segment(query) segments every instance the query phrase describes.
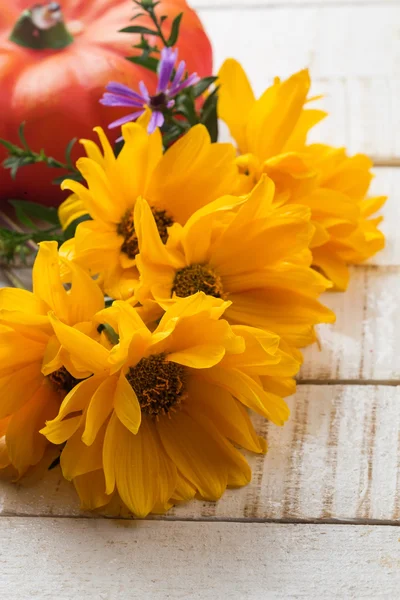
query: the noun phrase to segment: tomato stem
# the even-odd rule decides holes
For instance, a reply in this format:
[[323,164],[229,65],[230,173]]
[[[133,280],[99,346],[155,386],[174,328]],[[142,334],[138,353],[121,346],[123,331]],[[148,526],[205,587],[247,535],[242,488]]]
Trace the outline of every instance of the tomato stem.
[[60,50],[68,46],[73,42],[73,38],[67,29],[63,20],[61,9],[59,4],[55,2],[51,2],[43,5],[36,5],[30,9],[24,11],[19,18],[12,31],[9,39],[20,46],[35,50],[45,50],[47,49]]

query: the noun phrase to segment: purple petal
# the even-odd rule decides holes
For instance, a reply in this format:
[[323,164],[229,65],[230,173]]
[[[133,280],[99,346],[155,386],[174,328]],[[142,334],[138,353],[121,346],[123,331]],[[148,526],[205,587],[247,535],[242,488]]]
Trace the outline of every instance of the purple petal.
[[179,64],[172,82],[172,87],[173,87],[179,84],[184,74],[186,69],[186,65],[185,61],[182,60]]
[[159,63],[158,69],[159,79],[157,89],[157,93],[165,92],[172,75],[173,69],[178,55],[178,51],[170,48],[164,48],[161,52],[161,59]]
[[150,102],[150,95],[148,90],[146,86],[143,81],[139,81],[139,86],[143,99],[145,99],[145,102],[148,103]]
[[135,120],[145,112],[144,110],[138,110],[140,111],[135,111],[135,112],[125,116],[109,124],[108,128],[111,129],[115,128],[127,123]]
[[138,108],[142,107],[146,102],[142,99],[140,102],[127,97],[121,96],[114,94],[108,93],[104,93],[102,98],[98,101],[104,106],[117,107],[138,107]]
[[148,133],[151,134],[155,131],[157,127],[161,127],[163,124],[165,119],[164,118],[163,114],[159,111],[153,111],[148,127]]
[[174,100],[170,100],[167,104],[167,108],[171,108],[175,105],[175,101]]
[[196,74],[198,73],[193,73],[186,79],[179,84],[179,85],[174,87],[169,90],[169,95],[171,96],[175,96],[181,92],[184,89],[197,83],[200,79],[200,77]]
[[115,82],[111,82],[106,86],[106,90],[111,93],[121,96],[125,96],[140,101],[143,99],[141,95],[136,92],[128,87],[122,84]]

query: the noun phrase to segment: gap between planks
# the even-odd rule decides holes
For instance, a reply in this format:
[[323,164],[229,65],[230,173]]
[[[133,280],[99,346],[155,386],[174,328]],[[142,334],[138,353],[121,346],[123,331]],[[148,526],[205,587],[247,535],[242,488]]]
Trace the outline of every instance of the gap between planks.
[[21,514],[9,512],[4,512],[0,514],[0,520],[5,518],[10,519],[52,519],[77,520],[89,522],[94,520],[101,521],[109,521],[116,522],[121,521],[125,523],[133,522],[140,523],[166,522],[197,523],[240,523],[269,524],[312,525],[335,526],[339,525],[348,526],[383,526],[400,527],[400,520],[360,519],[355,518],[351,519],[319,518],[292,518],[234,517],[206,516],[198,515],[200,516],[154,515],[143,518],[116,516],[107,516],[96,514],[89,516],[87,514],[67,515],[41,514],[27,513]]

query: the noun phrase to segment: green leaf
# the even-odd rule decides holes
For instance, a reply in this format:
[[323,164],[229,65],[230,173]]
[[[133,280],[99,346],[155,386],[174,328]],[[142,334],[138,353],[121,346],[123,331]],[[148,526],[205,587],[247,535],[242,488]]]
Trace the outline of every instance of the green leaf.
[[155,58],[148,56],[135,56],[133,57],[129,57],[128,59],[129,61],[142,66],[153,72],[157,72],[158,63],[159,61]]
[[75,234],[77,226],[81,223],[87,221],[92,220],[89,214],[85,215],[83,215],[80,217],[74,220],[65,230],[63,234],[64,240],[67,240],[73,238]]
[[194,97],[196,98],[203,94],[217,79],[218,78],[214,76],[210,76],[202,79],[196,84],[194,85],[192,89],[193,89]]
[[25,150],[30,151],[30,149],[25,137],[24,131],[26,123],[24,120],[20,125],[18,130],[18,134],[21,141],[22,145]]
[[179,35],[179,31],[181,22],[183,15],[183,13],[180,13],[173,21],[169,38],[168,37],[167,43],[168,47],[171,47],[176,44]]
[[218,118],[217,109],[218,97],[217,93],[219,88],[216,88],[212,94],[208,97],[203,106],[201,114],[201,121],[206,127],[210,135],[212,143],[218,141]]
[[1,144],[10,152],[15,152],[18,148],[18,147],[14,145],[14,144],[6,140],[0,138],[0,144]]
[[60,186],[62,182],[67,179],[71,179],[71,180],[80,182],[84,181],[82,175],[78,172],[77,172],[69,173],[69,172],[64,175],[62,175],[52,180],[52,184]]
[[[20,212],[22,214],[29,219],[29,217],[35,218],[48,223],[52,224],[56,226],[60,226],[60,222],[58,216],[58,212],[56,208],[52,207],[47,207],[40,204],[27,201],[19,200],[9,200],[9,202],[14,208],[16,211],[18,217]],[[32,223],[34,229],[38,228]]]
[[120,30],[119,31],[123,33],[137,33],[141,34],[158,35],[158,32],[155,30],[153,30],[143,26],[129,26]]
[[28,156],[19,156],[9,155],[3,162],[3,168],[10,169],[10,173],[13,180],[15,180],[18,170],[22,167],[26,165],[33,164],[36,162],[35,158]]
[[72,138],[68,144],[65,151],[66,164],[72,171],[74,170],[74,166],[71,159],[71,155],[73,148],[77,142],[77,138]]

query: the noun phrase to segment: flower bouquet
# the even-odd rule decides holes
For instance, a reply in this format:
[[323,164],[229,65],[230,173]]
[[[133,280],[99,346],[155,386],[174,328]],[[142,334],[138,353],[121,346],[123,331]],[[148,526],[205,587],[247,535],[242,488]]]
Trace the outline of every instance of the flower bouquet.
[[[86,156],[73,163],[69,144],[65,164],[29,147],[21,127],[19,144],[3,139],[8,155],[4,165],[14,172],[39,163],[65,170],[58,182],[70,194],[57,210],[24,201],[12,203],[26,230],[3,229],[1,235],[9,259],[18,252],[25,258],[39,245],[33,268],[33,292],[12,287],[0,290],[0,336],[3,358],[0,376],[0,469],[16,480],[40,463],[61,468],[63,476],[74,484],[83,509],[97,509],[106,514],[132,514],[141,518],[197,497],[215,502],[227,488],[241,487],[251,482],[251,470],[240,449],[263,454],[268,447],[252,426],[251,413],[256,412],[280,427],[290,416],[284,398],[295,392],[295,377],[302,362],[302,348],[316,341],[315,325],[334,322],[335,314],[321,303],[318,297],[327,290],[345,291],[349,278],[348,265],[362,262],[385,246],[376,213],[386,198],[368,196],[372,163],[365,155],[348,156],[345,149],[306,142],[309,131],[327,115],[313,105],[319,99],[310,97],[310,76],[306,69],[282,81],[278,77],[257,100],[241,65],[229,58],[216,76],[196,74],[177,51],[185,20],[180,13],[170,19],[168,3],[135,0],[133,22],[125,31],[141,37],[135,47],[134,62],[146,73],[136,85],[110,80],[97,100],[108,117],[108,130],[95,126],[98,143],[89,138],[80,140]],[[218,120],[226,122],[232,138],[227,144],[218,140]],[[50,2],[41,18],[48,19],[60,9]],[[45,230],[37,224],[37,218],[51,225]]]

